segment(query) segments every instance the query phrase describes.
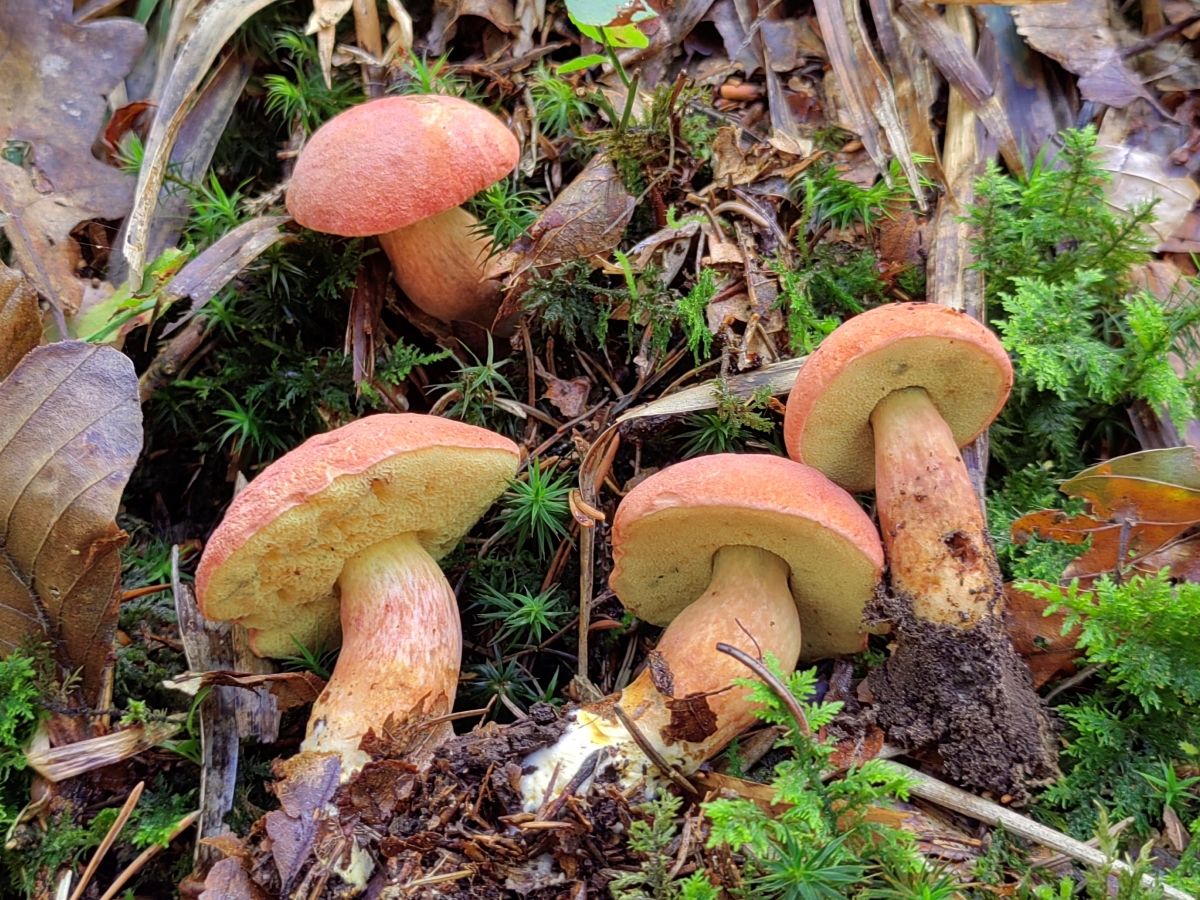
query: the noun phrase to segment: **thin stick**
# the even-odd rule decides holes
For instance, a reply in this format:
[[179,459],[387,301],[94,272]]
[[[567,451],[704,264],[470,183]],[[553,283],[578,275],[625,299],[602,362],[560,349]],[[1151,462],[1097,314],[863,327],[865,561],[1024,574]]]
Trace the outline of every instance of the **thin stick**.
[[649,741],[619,704],[614,704],[613,711],[621,723],[629,733],[637,745],[647,757],[670,781],[687,794],[690,801],[695,802],[701,798],[701,794],[696,788],[677,768],[667,761]]
[[[1098,868],[1129,872],[1132,868],[1122,861],[1109,859],[1097,849],[1002,806],[947,784],[908,766],[888,760],[885,765],[893,767],[910,780],[910,794],[994,826],[1000,826],[1009,832],[1040,844],[1076,860]],[[1151,875],[1143,875],[1141,884],[1148,889],[1160,888],[1165,897],[1175,900],[1197,900],[1194,896],[1163,883]]]
[[74,891],[70,896],[70,900],[80,900],[83,894],[103,859],[120,833],[136,806],[144,789],[144,781],[140,781],[130,793],[113,824],[94,853],[82,875],[79,882]]
[[811,737],[812,733],[806,717],[799,703],[788,688],[761,662],[738,648],[720,641],[716,646],[717,650],[733,657],[742,663],[773,690],[784,703],[803,734],[807,737]]
[[172,589],[171,583],[159,583],[161,584],[147,585],[142,587],[129,590],[123,592],[121,598],[121,602],[125,602],[145,596]]
[[561,792],[552,800],[548,799],[553,796],[554,782],[557,776],[560,763],[556,765],[550,784],[547,789],[546,796],[538,813],[538,821],[554,821],[567,800],[581,788],[583,784],[594,776],[602,758],[609,754],[607,748],[601,747],[589,754],[582,764]]
[[[130,863],[128,867],[120,873],[108,890],[101,896],[100,900],[113,900],[128,881],[132,878],[155,856],[164,849],[162,844],[154,843]],[[200,817],[200,810],[195,810],[182,819],[172,830],[167,839],[168,844],[184,831],[192,827]]]

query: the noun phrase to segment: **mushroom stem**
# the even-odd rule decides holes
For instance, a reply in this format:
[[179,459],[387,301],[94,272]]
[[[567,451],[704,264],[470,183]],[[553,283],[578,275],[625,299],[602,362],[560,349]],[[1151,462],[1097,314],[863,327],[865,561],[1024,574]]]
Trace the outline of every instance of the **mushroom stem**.
[[405,227],[377,236],[392,265],[396,281],[412,302],[425,313],[441,321],[469,321],[489,330],[501,301],[500,283],[486,275],[491,243],[478,229],[478,221],[462,207],[455,207]]
[[[338,581],[341,597],[342,650],[332,676],[313,707],[302,751],[340,753],[343,779],[370,759],[358,746],[367,729],[381,730],[389,716],[398,724],[414,715],[437,716],[449,712],[454,702],[461,656],[461,629],[456,597],[440,568],[413,534],[404,534],[367,547],[346,562]],[[451,726],[444,722],[425,744],[431,750],[450,734]]]
[[788,672],[795,667],[801,648],[800,618],[789,585],[789,567],[783,559],[765,550],[747,546],[726,546],[715,553],[711,580],[706,591],[674,619],[664,633],[649,664],[624,691],[578,709],[569,716],[566,730],[556,743],[526,757],[521,788],[527,810],[536,810],[545,800],[553,778],[556,793],[569,783],[584,760],[597,749],[609,748],[608,760],[596,769],[615,767],[621,789],[629,789],[645,778],[649,794],[656,779],[650,761],[612,711],[617,703],[655,751],[685,774],[692,772],[756,720],[746,690],[731,683],[746,672],[739,662],[715,649],[718,642],[731,644],[758,658],[770,652]]
[[875,442],[877,507],[894,589],[911,597],[915,617],[940,625],[970,628],[997,611],[998,571],[979,501],[950,429],[924,389],[910,388],[893,392],[878,403],[871,416]]
[[876,405],[870,417],[876,446],[876,492],[883,541],[891,573],[894,646],[888,661],[869,677],[879,722],[893,740],[905,747],[937,744],[942,764],[954,778],[1024,803],[1030,786],[1047,783],[1055,774],[1054,734],[1039,696],[1033,691],[1028,668],[1017,655],[1002,620],[1003,588],[977,496],[950,430],[924,388],[908,388],[893,392]]

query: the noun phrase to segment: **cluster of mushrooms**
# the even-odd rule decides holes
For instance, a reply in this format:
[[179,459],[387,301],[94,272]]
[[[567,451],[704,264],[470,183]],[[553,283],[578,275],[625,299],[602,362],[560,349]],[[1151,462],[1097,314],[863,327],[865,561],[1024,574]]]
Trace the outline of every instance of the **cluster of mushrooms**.
[[[846,321],[807,361],[788,399],[784,432],[789,456],[719,454],[681,462],[644,479],[625,495],[613,519],[611,588],[628,610],[665,630],[642,673],[622,691],[571,711],[559,741],[525,758],[521,790],[526,809],[536,812],[565,791],[583,790],[600,773],[626,790],[655,790],[663,762],[688,775],[755,721],[747,691],[732,682],[747,672],[737,659],[716,649],[719,642],[792,670],[798,662],[860,651],[871,623],[891,627],[893,652],[869,680],[881,723],[899,744],[936,748],[946,769],[961,781],[1015,797],[1054,770],[1053,742],[1046,714],[1001,624],[1003,594],[980,503],[958,450],[984,431],[1003,406],[1013,384],[1010,361],[992,332],[964,314],[928,303],[885,305]],[[335,669],[313,708],[300,753],[336,756],[343,782],[370,760],[360,745],[367,732],[418,721],[428,730],[422,765],[448,737],[463,645],[457,600],[438,563],[488,510],[520,468],[518,446],[485,429],[430,415],[381,413],[313,438],[272,464],[236,497],[206,547],[197,572],[197,595],[204,615],[245,625],[257,655],[293,656],[298,645],[343,647]],[[511,171],[520,155],[514,137],[492,114],[457,98],[429,96],[378,99],[342,113],[314,135],[298,160],[286,202],[300,224],[339,235],[378,235],[402,289],[417,306],[436,318],[492,327],[501,295],[487,271],[487,247],[459,203]],[[882,535],[851,494],[873,489]]]
[[[790,458],[722,453],[681,462],[644,479],[621,501],[612,524],[612,589],[629,611],[666,629],[642,674],[621,692],[571,712],[560,740],[526,758],[522,791],[528,809],[536,810],[563,789],[581,790],[601,771],[626,788],[655,784],[654,764],[625,723],[630,721],[659,757],[687,774],[714,755],[755,720],[746,691],[731,684],[745,669],[715,646],[722,642],[792,670],[799,661],[855,652],[865,647],[864,607],[877,596],[886,559],[892,592],[908,613],[894,618],[894,653],[872,682],[878,696],[934,651],[950,653],[963,721],[935,726],[936,710],[923,722],[920,699],[905,696],[907,721],[884,722],[916,743],[936,743],[949,769],[966,781],[1013,793],[1053,765],[1043,710],[999,624],[1002,593],[980,506],[958,449],[984,429],[1005,402],[1013,378],[1007,357],[991,332],[964,314],[929,304],[894,304],[854,317],[829,337],[807,362],[789,398],[785,429]],[[297,644],[343,647],[333,675],[314,706],[301,752],[338,754],[343,781],[369,760],[359,745],[367,731],[418,719],[439,723],[429,752],[452,733],[445,717],[454,704],[462,642],[457,600],[437,562],[473,526],[519,469],[517,445],[483,428],[421,414],[379,414],[311,439],[274,463],[237,496],[205,548],[196,579],[203,614],[244,624],[256,654],[274,657],[293,655]],[[988,739],[981,726],[1020,746],[1020,765],[997,776],[971,770],[971,746]],[[689,730],[680,702],[700,699],[712,714],[707,727]],[[874,487],[883,538],[849,492]],[[915,686],[933,693],[929,672],[917,672]],[[575,777],[592,756],[586,778]]]

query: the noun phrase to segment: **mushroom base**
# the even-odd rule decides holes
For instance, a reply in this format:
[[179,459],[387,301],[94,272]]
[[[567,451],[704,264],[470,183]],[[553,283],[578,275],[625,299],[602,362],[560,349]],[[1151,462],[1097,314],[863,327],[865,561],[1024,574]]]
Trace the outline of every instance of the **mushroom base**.
[[950,777],[969,787],[989,791],[1018,805],[1029,800],[1029,788],[1044,785],[1057,777],[1055,732],[1044,703],[1033,689],[1028,667],[1015,651],[999,616],[987,616],[968,629],[928,622],[915,615],[913,598],[903,595],[879,598],[869,610],[869,617],[893,622],[895,647],[885,664],[871,673],[868,680],[878,721],[890,741],[908,749],[934,748]]
[[[347,561],[338,582],[341,595],[342,649],[331,678],[313,707],[301,752],[337,752],[342,758],[342,779],[369,759],[358,747],[368,729],[380,732],[389,718],[398,725],[417,716],[434,717],[448,713],[454,704],[461,657],[461,627],[456,598],[442,571],[413,535],[408,534],[374,544]],[[453,733],[448,722],[431,728],[425,745],[430,752]],[[425,760],[411,759],[418,766]]]
[[[789,567],[780,557],[759,548],[732,545],[716,552],[709,588],[671,622],[642,672],[624,691],[573,711],[560,741],[525,758],[521,789],[527,811],[537,810],[551,793],[557,793],[567,786],[583,790],[597,774],[612,768],[622,789],[630,789],[643,779],[652,793],[658,776],[654,764],[613,711],[618,704],[640,734],[663,759],[686,774],[695,770],[756,720],[745,689],[732,685],[733,679],[750,674],[736,659],[715,649],[718,642],[727,643],[757,657],[770,652],[789,673],[794,668],[802,646],[799,614],[788,584]],[[598,750],[604,751],[593,772],[572,784],[584,764]]]
[[499,281],[488,277],[486,270],[492,243],[477,231],[478,222],[470,213],[459,206],[377,237],[392,264],[395,280],[414,305],[427,314],[443,322],[466,321],[490,330],[502,298]]

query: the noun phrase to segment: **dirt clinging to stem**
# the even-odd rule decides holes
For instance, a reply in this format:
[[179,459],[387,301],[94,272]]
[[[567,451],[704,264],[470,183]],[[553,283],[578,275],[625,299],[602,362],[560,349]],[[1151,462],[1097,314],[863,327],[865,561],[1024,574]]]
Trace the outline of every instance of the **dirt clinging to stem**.
[[907,749],[935,748],[949,777],[966,786],[989,791],[1020,806],[1030,800],[1030,788],[1047,784],[1057,777],[1055,728],[1045,704],[1034,691],[1027,664],[1017,655],[999,614],[988,615],[970,629],[939,625],[915,617],[910,596],[880,592],[867,611],[868,620],[892,622],[894,644],[888,661],[869,675],[868,684],[874,697],[876,717],[891,741]]

